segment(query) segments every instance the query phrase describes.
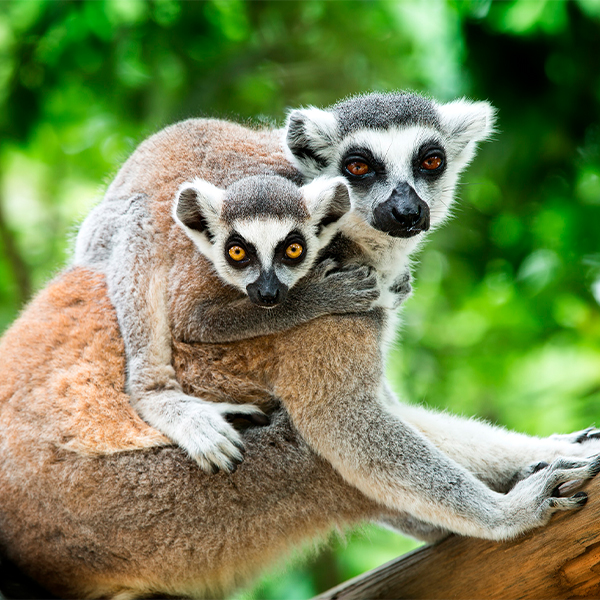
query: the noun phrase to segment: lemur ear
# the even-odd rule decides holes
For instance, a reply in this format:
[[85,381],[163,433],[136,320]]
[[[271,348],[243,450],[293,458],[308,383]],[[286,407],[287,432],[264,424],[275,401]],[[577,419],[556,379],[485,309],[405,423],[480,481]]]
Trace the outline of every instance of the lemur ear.
[[312,219],[316,226],[318,235],[328,226],[340,220],[351,208],[351,204],[348,187],[345,181],[341,176],[334,178],[318,178],[309,184],[301,188],[306,204]]
[[475,153],[477,143],[490,137],[494,132],[494,125],[496,118],[496,111],[488,102],[472,102],[465,99],[460,99],[449,103],[438,105],[438,112],[441,118],[443,127],[446,131],[449,139],[450,147],[454,146],[460,163],[460,168],[464,167],[471,160]]
[[284,132],[286,153],[291,162],[296,165],[306,178],[316,178],[329,163],[332,157],[332,148],[335,144],[338,134],[337,122],[335,116],[330,112],[313,107],[289,111]]
[[174,208],[174,217],[184,228],[207,236],[211,239],[219,218],[223,202],[225,191],[204,180],[197,179],[192,182],[186,182],[179,189]]
[[465,99],[461,99],[446,104],[438,105],[438,110],[441,117],[443,126],[452,140],[466,145],[470,142],[478,142],[487,139],[494,131],[494,125],[496,113],[495,109],[487,102],[472,102]]

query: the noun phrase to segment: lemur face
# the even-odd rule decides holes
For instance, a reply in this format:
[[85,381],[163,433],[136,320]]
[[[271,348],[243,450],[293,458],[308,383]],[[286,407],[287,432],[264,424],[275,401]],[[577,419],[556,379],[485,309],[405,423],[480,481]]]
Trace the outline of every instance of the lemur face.
[[347,99],[326,110],[314,108],[295,110],[289,114],[285,136],[289,157],[307,178],[322,176],[344,176],[350,188],[353,211],[375,229],[397,238],[410,238],[440,223],[448,214],[460,173],[473,157],[476,143],[492,133],[494,114],[492,107],[485,102],[473,103],[462,100],[443,105],[413,94],[373,94]]
[[337,229],[337,222],[351,208],[348,190],[343,179],[320,179],[300,188],[285,178],[274,176],[256,176],[244,178],[224,191],[201,179],[181,186],[175,203],[174,218],[205,256],[211,260],[219,276],[225,281],[247,294],[250,300],[261,307],[272,308],[284,301],[289,290],[309,271],[319,252],[331,239]]

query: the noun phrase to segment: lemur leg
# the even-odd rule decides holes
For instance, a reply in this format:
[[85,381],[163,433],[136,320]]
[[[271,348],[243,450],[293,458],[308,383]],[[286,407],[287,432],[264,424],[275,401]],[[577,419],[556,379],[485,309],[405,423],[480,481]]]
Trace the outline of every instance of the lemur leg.
[[325,317],[319,323],[319,327],[298,327],[286,337],[274,392],[281,398],[300,433],[315,451],[330,462],[345,480],[382,505],[443,529],[461,534],[498,540],[509,538],[546,523],[554,511],[573,509],[583,505],[588,497],[583,492],[567,499],[554,497],[555,488],[566,481],[590,479],[600,471],[600,456],[587,459],[560,458],[516,484],[506,495],[492,490],[463,466],[446,455],[409,423],[392,413],[383,399],[384,389],[379,337],[384,324],[383,311],[375,310],[359,318]]
[[409,423],[445,454],[464,467],[495,491],[506,492],[520,480],[528,476],[543,463],[549,463],[560,457],[586,457],[600,453],[599,431],[593,428],[572,434],[539,438],[507,430],[480,420],[464,418],[446,413],[436,412],[419,406],[400,403],[386,383],[386,394],[391,412]]
[[140,194],[126,200],[105,201],[96,209],[106,212],[102,219],[89,219],[93,223],[103,223],[108,232],[83,226],[77,242],[75,264],[96,268],[105,274],[110,298],[115,308],[125,347],[127,362],[127,389],[133,406],[142,418],[181,447],[205,470],[214,472],[218,470],[233,471],[242,460],[243,443],[239,434],[226,420],[227,416],[242,415],[260,424],[268,423],[268,418],[255,406],[211,402],[184,394],[172,365],[171,336],[167,300],[168,258],[159,254],[167,246],[156,239],[162,234],[155,228],[143,198]]

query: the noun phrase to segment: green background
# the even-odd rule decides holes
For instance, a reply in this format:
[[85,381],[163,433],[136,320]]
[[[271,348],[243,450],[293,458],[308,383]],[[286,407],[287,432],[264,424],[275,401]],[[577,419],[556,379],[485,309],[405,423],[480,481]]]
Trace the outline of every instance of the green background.
[[[166,124],[190,116],[219,116],[237,120],[282,123],[286,108],[309,104],[324,106],[352,93],[374,90],[413,89],[446,101],[461,95],[491,101],[499,110],[498,134],[484,146],[463,179],[454,219],[430,238],[417,266],[415,295],[406,303],[403,327],[391,355],[388,375],[404,399],[483,418],[536,435],[573,430],[598,422],[600,400],[600,0],[564,0],[377,2],[343,1],[269,2],[214,1],[198,2],[127,0],[70,2],[23,0],[0,2],[0,330],[6,329],[26,300],[66,263],[76,225],[102,194],[103,187],[139,141]],[[305,598],[413,548],[414,543],[370,525],[351,534],[336,536],[329,548],[308,547],[283,571],[274,571],[243,597]]]

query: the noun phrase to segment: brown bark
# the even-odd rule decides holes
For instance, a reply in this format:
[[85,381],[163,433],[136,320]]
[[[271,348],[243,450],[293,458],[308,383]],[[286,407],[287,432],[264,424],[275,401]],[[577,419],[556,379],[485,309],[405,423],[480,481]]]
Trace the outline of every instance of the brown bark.
[[557,599],[600,598],[600,479],[588,485],[589,501],[585,507],[576,513],[564,513],[555,515],[547,527],[536,530],[513,541],[500,543],[477,539],[453,536],[436,545],[419,549],[345,583],[319,596],[317,600],[402,599],[475,599]]

